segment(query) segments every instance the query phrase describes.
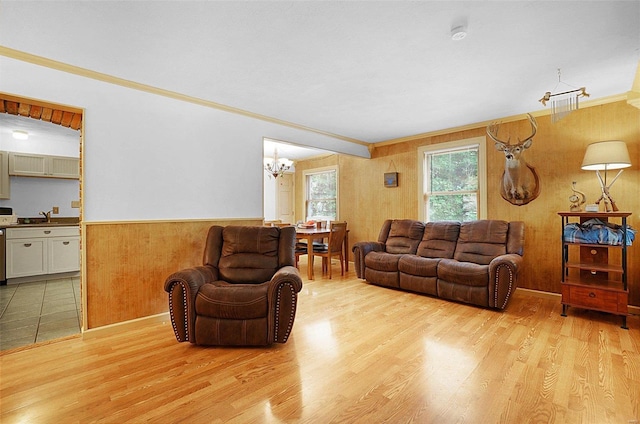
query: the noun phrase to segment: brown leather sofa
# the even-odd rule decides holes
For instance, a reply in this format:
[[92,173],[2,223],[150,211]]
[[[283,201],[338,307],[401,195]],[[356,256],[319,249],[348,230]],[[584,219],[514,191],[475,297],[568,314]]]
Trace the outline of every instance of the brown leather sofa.
[[481,220],[461,223],[448,221],[423,223],[419,221],[406,219],[402,220],[385,220],[377,242],[357,242],[353,248],[357,276],[372,284],[426,294],[446,299],[497,309],[505,309],[512,294],[517,286],[518,273],[522,267],[524,239],[524,223],[495,220]]
[[296,312],[297,296],[302,287],[302,280],[295,264],[295,228],[230,226],[226,227],[214,226],[209,229],[206,241],[203,265],[179,271],[166,278],[165,289],[169,294],[170,315],[176,339],[180,342],[188,341],[195,344],[204,345],[260,346],[286,342],[291,332]]

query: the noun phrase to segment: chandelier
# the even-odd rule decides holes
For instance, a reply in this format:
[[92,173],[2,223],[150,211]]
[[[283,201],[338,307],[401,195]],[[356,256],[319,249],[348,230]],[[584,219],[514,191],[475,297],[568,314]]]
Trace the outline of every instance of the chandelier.
[[293,162],[285,158],[279,158],[278,155],[277,149],[274,149],[274,158],[264,158],[264,167],[265,171],[269,174],[269,177],[274,176],[272,177],[277,178],[282,175],[291,168]]

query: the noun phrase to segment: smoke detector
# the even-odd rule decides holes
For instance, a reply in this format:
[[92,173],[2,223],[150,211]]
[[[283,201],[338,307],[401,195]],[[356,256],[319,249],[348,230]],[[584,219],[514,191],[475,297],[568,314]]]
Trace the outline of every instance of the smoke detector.
[[455,41],[458,41],[464,39],[467,35],[466,27],[463,25],[458,25],[460,26],[456,26],[451,29],[451,39]]

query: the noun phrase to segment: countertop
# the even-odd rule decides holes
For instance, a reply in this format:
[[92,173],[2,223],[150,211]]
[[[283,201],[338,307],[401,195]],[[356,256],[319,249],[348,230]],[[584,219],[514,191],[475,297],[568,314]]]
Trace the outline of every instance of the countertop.
[[52,222],[48,223],[29,223],[27,224],[23,223],[4,225],[0,226],[0,228],[20,228],[41,227],[53,227],[74,226],[78,226],[79,222],[72,223]]
[[45,218],[29,218],[29,223],[25,223],[25,218],[18,218],[18,224],[0,224],[0,228],[18,228],[41,227],[48,227],[71,226],[79,226],[79,218],[69,217],[70,218],[61,217],[59,218],[52,218],[50,222],[46,222]]

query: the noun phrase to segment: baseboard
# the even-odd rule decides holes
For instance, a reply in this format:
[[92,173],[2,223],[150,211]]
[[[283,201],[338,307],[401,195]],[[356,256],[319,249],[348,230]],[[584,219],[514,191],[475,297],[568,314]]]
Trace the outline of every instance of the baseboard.
[[72,271],[70,272],[61,273],[53,274],[43,274],[31,276],[10,278],[6,280],[7,285],[11,285],[25,283],[49,280],[67,279],[70,278],[80,277],[80,271]]
[[146,326],[159,323],[169,323],[170,319],[169,312],[163,313],[117,323],[86,330],[83,331],[82,335],[83,339],[93,339],[105,336],[122,333],[124,331],[128,331],[143,328]]
[[[522,288],[518,288],[515,290],[527,293],[528,295],[550,299],[557,300],[560,304],[562,295],[559,293],[546,292],[537,290]],[[632,305],[628,305],[628,313],[631,315],[640,315],[640,307]]]

